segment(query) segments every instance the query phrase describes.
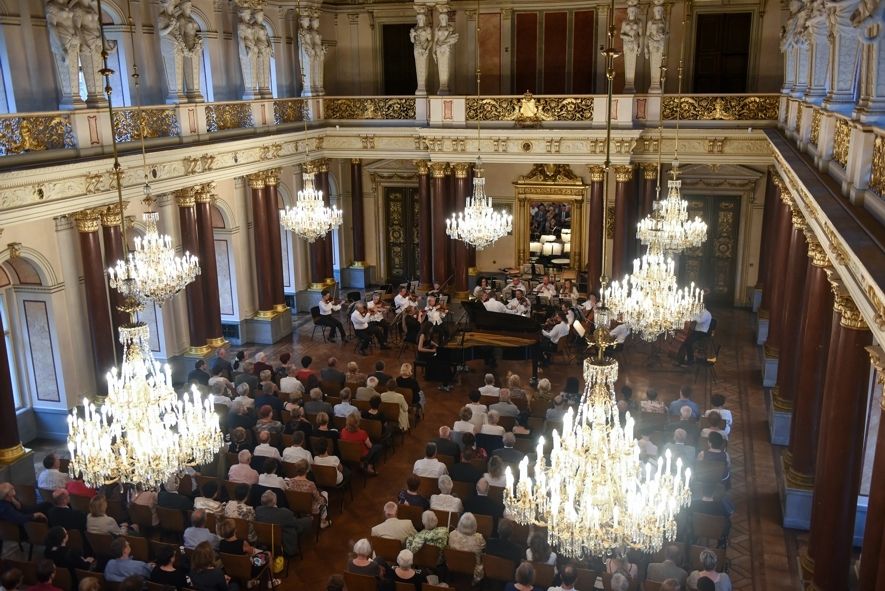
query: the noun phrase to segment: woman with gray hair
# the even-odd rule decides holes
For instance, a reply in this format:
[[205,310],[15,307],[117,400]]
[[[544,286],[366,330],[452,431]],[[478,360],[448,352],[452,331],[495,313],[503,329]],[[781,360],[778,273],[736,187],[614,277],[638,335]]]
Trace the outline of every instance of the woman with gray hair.
[[453,480],[447,475],[441,475],[438,480],[438,486],[440,490],[440,494],[435,494],[430,497],[430,509],[437,510],[460,513],[463,509],[462,500],[450,494],[453,488]]
[[365,537],[357,541],[353,547],[353,557],[347,562],[346,571],[357,574],[371,576],[379,576],[382,572],[380,566],[372,559],[373,551],[371,545]]
[[[407,538],[405,545],[407,549],[416,554],[425,544],[435,546],[441,550],[446,547],[448,543],[449,531],[448,527],[438,526],[438,519],[436,513],[430,509],[422,513],[422,519],[423,529],[415,534]],[[442,558],[442,553],[440,553],[440,561]]]
[[732,583],[728,574],[716,571],[718,559],[716,553],[708,548],[706,548],[700,552],[700,563],[703,569],[691,572],[693,578],[696,574],[698,579],[705,577],[714,582],[716,591],[732,591]]
[[477,524],[476,519],[473,513],[467,512],[462,515],[458,523],[457,529],[450,533],[448,547],[457,550],[468,552],[473,552],[476,556],[476,565],[474,569],[474,584],[481,580],[484,575],[483,567],[481,561],[483,551],[486,545],[485,540],[481,534],[477,532]]
[[504,435],[505,431],[504,427],[499,425],[500,414],[495,410],[490,410],[487,415],[487,423],[482,425],[480,429],[480,433],[484,434],[502,436]]
[[426,576],[419,570],[413,569],[413,553],[407,549],[403,549],[398,555],[396,560],[397,566],[391,570],[391,579],[394,584],[400,582],[415,585],[416,589],[420,591],[422,583],[426,582]]

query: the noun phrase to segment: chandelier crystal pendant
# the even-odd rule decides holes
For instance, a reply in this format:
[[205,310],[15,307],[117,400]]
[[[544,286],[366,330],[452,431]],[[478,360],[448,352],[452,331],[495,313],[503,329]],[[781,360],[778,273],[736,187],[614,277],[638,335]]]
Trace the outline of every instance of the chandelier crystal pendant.
[[618,362],[603,353],[610,344],[608,329],[609,310],[603,307],[594,312],[598,327],[593,336],[599,355],[584,362],[585,389],[576,413],[571,408],[564,417],[562,431],[554,430],[549,455],[545,453],[545,439],[539,438],[535,465],[530,469],[528,457],[520,463],[518,479],[507,467],[504,503],[507,511],[518,523],[548,528],[548,540],[558,553],[577,558],[592,556],[623,555],[630,549],[651,553],[658,551],[666,540],[675,539],[678,512],[690,502],[690,468],[683,469],[681,457],[673,464],[669,449],[656,465],[642,463],[633,434],[635,420],[627,413],[625,426],[621,427],[614,388],[618,375]]
[[465,208],[463,212],[454,213],[446,222],[446,234],[451,238],[463,241],[472,246],[478,251],[482,250],[512,231],[512,216],[504,212],[495,211],[492,205],[492,199],[485,194],[485,178],[481,176],[481,168],[476,168],[477,172],[474,178],[474,190],[473,195],[467,198]]
[[341,225],[343,221],[342,211],[335,206],[329,207],[324,205],[322,192],[314,189],[313,174],[303,173],[303,189],[298,191],[296,204],[280,212],[280,222],[283,227],[311,243],[327,234]]
[[186,251],[183,256],[177,256],[169,235],[159,233],[157,225],[159,214],[153,210],[153,200],[149,195],[143,202],[149,209],[142,215],[146,228],[144,237],[134,237],[135,247],[125,260],[118,260],[115,266],[107,270],[110,286],[126,297],[133,297],[144,305],[151,301],[161,306],[195,280],[200,273],[200,265],[197,257]]
[[653,210],[651,214],[640,221],[637,228],[637,238],[645,245],[652,249],[659,249],[666,252],[679,252],[700,246],[707,238],[707,224],[699,217],[690,220],[688,213],[688,203],[681,195],[681,180],[675,178],[668,181],[668,194],[666,199],[658,200],[653,203]]
[[140,321],[119,327],[120,341],[124,346],[122,366],[107,373],[108,394],[104,404],[99,407],[84,398],[82,414],[75,407],[68,418],[68,446],[71,458],[71,474],[80,473],[87,486],[97,487],[110,482],[139,485],[148,489],[155,489],[184,466],[210,463],[224,442],[210,398],[203,400],[195,385],[179,399],[173,387],[169,365],[161,367],[151,353],[148,327]]

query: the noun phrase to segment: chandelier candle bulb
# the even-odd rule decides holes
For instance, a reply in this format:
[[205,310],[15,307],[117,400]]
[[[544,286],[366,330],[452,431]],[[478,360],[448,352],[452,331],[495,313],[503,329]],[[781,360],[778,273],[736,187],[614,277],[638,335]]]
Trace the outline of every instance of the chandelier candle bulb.
[[280,223],[285,229],[294,233],[308,242],[312,243],[340,226],[343,222],[343,212],[336,207],[328,207],[323,204],[323,192],[315,189],[312,175],[308,173],[303,173],[303,189],[298,191],[295,205],[280,211]]

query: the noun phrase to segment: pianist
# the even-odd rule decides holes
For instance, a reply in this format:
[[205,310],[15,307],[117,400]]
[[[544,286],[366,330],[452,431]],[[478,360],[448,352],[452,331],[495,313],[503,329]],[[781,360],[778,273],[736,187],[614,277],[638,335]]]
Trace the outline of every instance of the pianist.
[[434,326],[426,319],[421,325],[417,343],[417,359],[425,364],[425,377],[430,381],[441,383],[440,389],[447,392],[452,390],[453,375],[447,350],[441,348],[433,340]]
[[481,300],[486,310],[491,312],[508,313],[508,309],[506,305],[495,299],[496,298],[487,291],[481,293]]

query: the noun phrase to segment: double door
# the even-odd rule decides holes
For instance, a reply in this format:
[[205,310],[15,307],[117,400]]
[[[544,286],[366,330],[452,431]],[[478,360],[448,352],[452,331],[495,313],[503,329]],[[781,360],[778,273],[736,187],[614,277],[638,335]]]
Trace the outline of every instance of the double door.
[[384,187],[384,200],[386,227],[386,254],[388,277],[388,282],[395,285],[418,278],[418,263],[420,259],[420,249],[418,232],[419,210],[418,187]]
[[710,289],[705,298],[706,302],[730,305],[734,302],[740,219],[740,198],[736,196],[683,196],[688,202],[688,209],[690,220],[697,216],[706,222],[708,227],[707,239],[700,247],[684,251],[679,258],[679,280],[681,286],[688,285],[693,281],[699,287]]

